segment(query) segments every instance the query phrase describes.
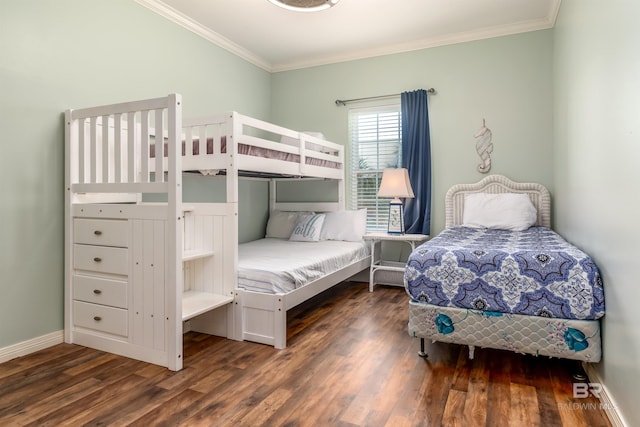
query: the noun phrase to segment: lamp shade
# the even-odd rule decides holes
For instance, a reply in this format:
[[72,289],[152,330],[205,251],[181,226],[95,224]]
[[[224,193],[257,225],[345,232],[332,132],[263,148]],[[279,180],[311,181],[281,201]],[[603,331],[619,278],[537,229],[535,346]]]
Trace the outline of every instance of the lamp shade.
[[405,168],[388,168],[383,170],[382,180],[378,192],[378,197],[401,198],[414,198],[414,194],[411,185],[408,174],[408,170]]

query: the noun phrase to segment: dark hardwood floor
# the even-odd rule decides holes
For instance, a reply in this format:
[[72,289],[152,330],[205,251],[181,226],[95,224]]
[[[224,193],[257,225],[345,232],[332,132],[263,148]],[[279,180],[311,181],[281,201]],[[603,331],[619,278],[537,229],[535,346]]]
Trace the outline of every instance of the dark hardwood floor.
[[474,360],[468,360],[466,347],[437,343],[427,343],[428,359],[417,357],[419,342],[407,335],[407,297],[403,288],[379,287],[370,294],[365,283],[347,283],[332,289],[289,312],[288,349],[277,350],[265,345],[233,341],[196,333],[185,333],[185,368],[179,372],[75,345],[61,344],[0,365],[0,426],[114,425],[167,426],[435,426],[610,426],[596,398],[573,399],[572,375],[578,362],[520,355],[504,351],[477,349]]

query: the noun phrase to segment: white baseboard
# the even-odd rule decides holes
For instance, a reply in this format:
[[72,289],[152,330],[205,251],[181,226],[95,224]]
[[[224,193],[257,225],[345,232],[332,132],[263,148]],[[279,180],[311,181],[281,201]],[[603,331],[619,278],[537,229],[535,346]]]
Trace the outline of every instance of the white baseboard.
[[601,386],[601,390],[598,397],[600,401],[601,408],[606,414],[613,427],[626,427],[628,426],[620,414],[618,413],[616,404],[609,393],[607,388],[596,370],[592,364],[583,362],[582,365],[591,383],[599,383]]
[[60,330],[38,337],[12,345],[0,349],[0,363],[38,351],[64,342],[64,331]]

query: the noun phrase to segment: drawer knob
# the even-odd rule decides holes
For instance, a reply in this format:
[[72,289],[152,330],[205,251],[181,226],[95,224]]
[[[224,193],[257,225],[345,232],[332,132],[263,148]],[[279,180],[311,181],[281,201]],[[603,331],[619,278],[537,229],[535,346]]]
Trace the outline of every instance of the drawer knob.
[[99,257],[95,257],[93,258],[94,262],[98,262],[97,263],[102,261],[103,260]]
[[103,319],[99,316],[95,316],[93,317],[94,321],[100,321]]
[[94,294],[99,295],[103,292],[99,289],[94,289],[93,292]]
[[99,230],[95,230],[94,233],[94,235],[98,236],[102,235],[102,231]]

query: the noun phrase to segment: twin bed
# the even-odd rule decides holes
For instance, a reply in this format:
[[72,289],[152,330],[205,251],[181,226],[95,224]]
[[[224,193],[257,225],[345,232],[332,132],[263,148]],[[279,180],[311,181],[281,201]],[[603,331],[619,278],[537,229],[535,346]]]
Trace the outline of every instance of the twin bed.
[[[360,222],[358,211],[344,211],[344,147],[310,133],[301,133],[233,112],[192,120],[183,120],[181,96],[172,94],[166,97],[66,111],[65,124],[65,342],[75,343],[180,370],[183,366],[182,335],[185,328],[238,340],[249,340],[282,348],[286,346],[286,311],[368,267],[371,260],[364,243],[343,233],[344,215]],[[238,244],[238,186],[243,176],[269,181],[271,215],[264,240]],[[278,181],[292,178],[330,180],[337,185],[337,201],[312,203],[282,203],[277,198]],[[223,202],[184,203],[182,173],[196,171],[224,182]]]
[[541,184],[516,183],[500,175],[492,175],[474,184],[463,184],[452,187],[446,195],[446,229],[436,237],[415,249],[409,257],[405,274],[405,286],[410,298],[408,334],[421,339],[421,353],[424,357],[424,339],[467,345],[472,359],[476,346],[592,362],[597,362],[601,359],[600,320],[605,311],[603,287],[598,269],[591,258],[550,229],[550,195]]

